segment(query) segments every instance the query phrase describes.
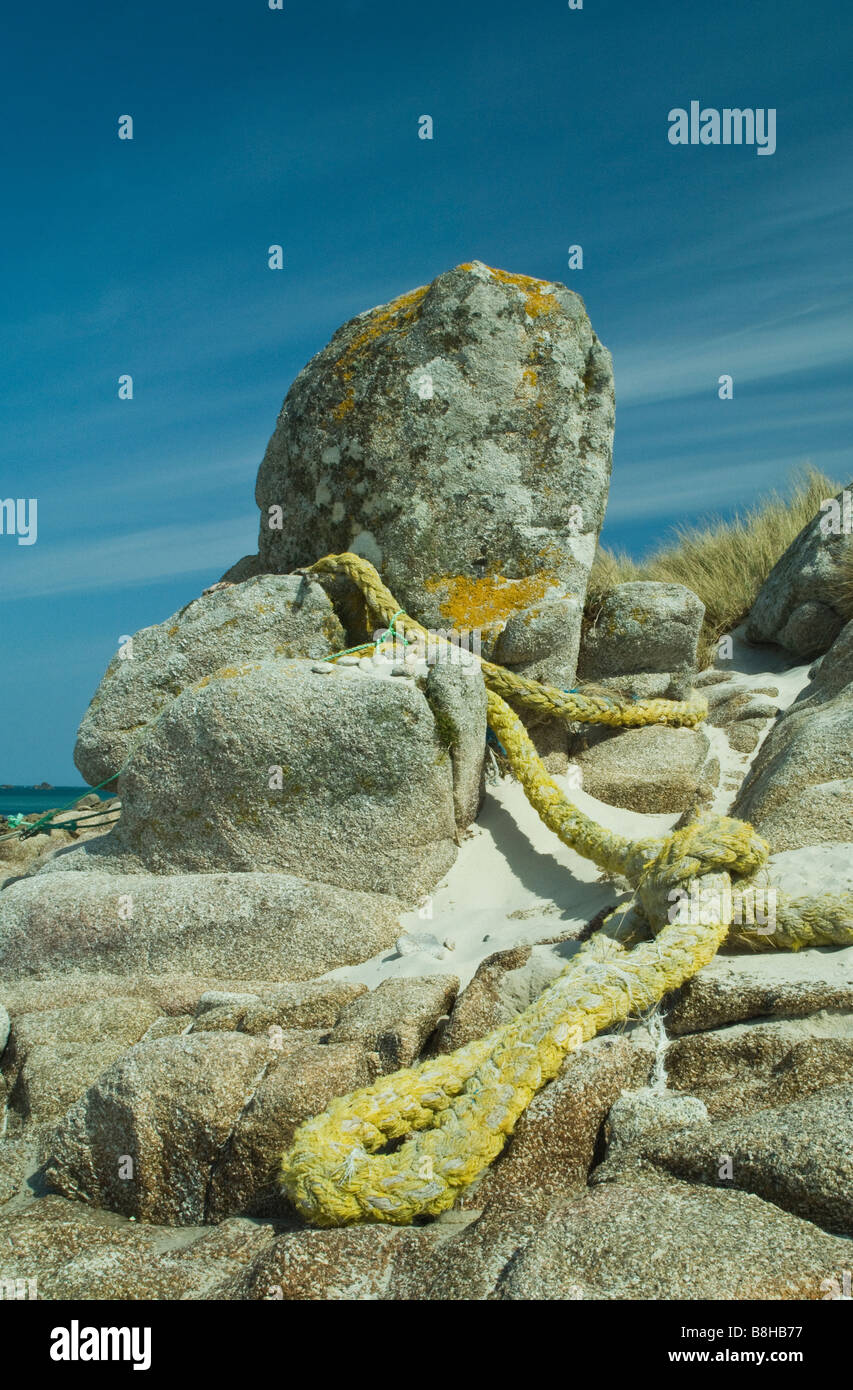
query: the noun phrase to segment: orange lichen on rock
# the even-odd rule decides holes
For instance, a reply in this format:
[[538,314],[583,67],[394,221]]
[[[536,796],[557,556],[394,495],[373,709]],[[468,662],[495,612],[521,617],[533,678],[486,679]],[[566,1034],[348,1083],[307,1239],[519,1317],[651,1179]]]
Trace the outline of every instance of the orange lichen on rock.
[[337,406],[333,410],[334,419],[341,420],[354,408],[354,390],[350,386],[346,395]]
[[490,574],[477,578],[464,575],[446,575],[432,577],[424,582],[425,591],[432,594],[444,594],[439,603],[440,614],[458,629],[488,629],[504,623],[512,614],[543,598],[549,589],[558,582],[552,573],[540,572],[520,579],[509,579],[500,574]]
[[[510,284],[521,290],[525,297],[525,310],[529,317],[536,318],[546,314],[559,313],[561,308],[559,301],[553,293],[549,293],[547,289],[549,283],[519,274],[512,274],[486,265],[487,270],[501,283]],[[474,267],[470,262],[459,267],[464,270],[470,270]]]
[[403,294],[388,304],[371,311],[364,326],[350,341],[334,368],[336,374],[348,388],[345,396],[333,410],[335,419],[343,419],[354,407],[354,390],[349,384],[352,380],[355,361],[361,352],[385,334],[409,327],[418,317],[421,303],[429,288],[428,284]]

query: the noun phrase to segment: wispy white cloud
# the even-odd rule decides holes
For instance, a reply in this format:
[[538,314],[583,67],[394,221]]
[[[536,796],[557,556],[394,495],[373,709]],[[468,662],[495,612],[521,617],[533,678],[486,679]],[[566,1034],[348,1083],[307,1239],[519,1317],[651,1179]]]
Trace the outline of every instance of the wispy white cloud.
[[1,585],[5,600],[140,587],[195,573],[208,572],[215,579],[242,556],[256,550],[257,514],[247,514],[224,521],[174,523],[99,539],[90,534],[63,542],[49,542],[42,536],[32,547],[17,547],[12,537],[0,538],[2,569]]
[[803,311],[781,320],[742,326],[734,331],[700,339],[645,343],[613,352],[617,389],[617,405],[647,404],[684,398],[715,390],[720,374],[731,374],[736,385],[756,384],[807,371],[836,369],[850,364],[853,359],[853,335],[849,306],[835,306]]

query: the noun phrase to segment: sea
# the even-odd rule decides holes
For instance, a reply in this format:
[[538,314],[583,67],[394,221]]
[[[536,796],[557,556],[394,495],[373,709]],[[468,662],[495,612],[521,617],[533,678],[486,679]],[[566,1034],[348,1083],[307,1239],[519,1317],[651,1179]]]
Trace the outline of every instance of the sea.
[[[93,788],[86,786],[58,786],[47,789],[15,786],[11,787],[0,787],[0,815],[7,816],[18,814],[42,813],[62,806],[92,792]],[[112,793],[102,791],[97,794],[102,800]]]

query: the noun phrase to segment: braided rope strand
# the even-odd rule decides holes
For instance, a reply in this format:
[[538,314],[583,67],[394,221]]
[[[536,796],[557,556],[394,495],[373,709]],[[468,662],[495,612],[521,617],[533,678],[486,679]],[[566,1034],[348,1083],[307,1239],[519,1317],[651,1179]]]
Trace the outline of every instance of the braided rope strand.
[[[535,1002],[510,1023],[450,1054],[427,1060],[336,1101],[298,1128],[280,1166],[282,1187],[307,1222],[323,1227],[365,1221],[404,1224],[445,1211],[498,1155],[533,1096],[558,1073],[566,1056],[607,1027],[650,1008],[709,963],[729,934],[733,918],[759,892],[770,848],[748,823],[717,815],[698,818],[666,837],[633,842],[600,826],[573,804],[545,770],[524,727],[503,696],[566,718],[620,724],[699,722],[706,712],[702,702],[645,701],[616,711],[603,700],[552,690],[482,661],[488,693],[488,721],[503,745],[514,773],[541,819],[564,843],[608,873],[623,875],[637,891],[632,922],[614,913]],[[763,948],[853,943],[853,896],[804,900],[782,899],[773,933],[760,939]],[[402,612],[370,563],[352,554],[326,557],[306,572],[330,575],[345,573],[357,584],[373,616],[402,635],[428,635],[427,630]],[[638,923],[647,925],[652,939],[638,941]],[[389,1141],[405,1140],[393,1153],[381,1153]]]

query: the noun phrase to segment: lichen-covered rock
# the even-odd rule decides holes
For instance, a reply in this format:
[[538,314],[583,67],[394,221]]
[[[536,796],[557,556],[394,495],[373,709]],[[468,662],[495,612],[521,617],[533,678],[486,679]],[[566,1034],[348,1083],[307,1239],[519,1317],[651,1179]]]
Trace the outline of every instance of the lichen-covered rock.
[[765,1109],[717,1124],[695,1124],[672,1134],[648,1136],[643,1146],[643,1158],[680,1178],[713,1186],[751,1192],[786,1210],[840,1234],[848,1236],[853,1228],[853,1087],[849,1083],[824,1089],[777,1109]]
[[491,1297],[501,1300],[775,1300],[820,1299],[827,1281],[849,1265],[849,1244],[751,1194],[645,1180],[600,1185],[550,1213],[504,1264]]
[[[302,371],[290,389],[258,475],[255,497],[261,510],[259,564],[282,573],[332,552],[355,550],[374,562],[401,605],[433,630],[481,630],[487,657],[511,615],[539,603],[572,597],[581,605],[605,507],[611,462],[614,409],[611,359],[591,327],[581,299],[564,286],[497,271],[475,261],[442,274],[435,281],[350,320]],[[569,625],[547,663],[549,677],[571,685],[577,653],[577,628]],[[278,526],[273,508],[284,506],[285,525]]]
[[631,810],[650,813],[683,812],[695,804],[703,782],[703,776],[710,745],[706,734],[700,729],[667,727],[651,724],[592,741],[574,756],[580,770],[584,791],[604,802]]
[[667,1031],[672,1035],[696,1032],[763,1017],[804,1017],[825,1010],[853,1010],[853,946],[842,949],[807,948],[796,953],[779,952],[751,955],[720,954],[686,983],[667,1017]]
[[746,635],[751,642],[775,642],[803,660],[827,651],[850,615],[844,613],[838,598],[837,585],[840,560],[851,540],[843,526],[845,492],[848,498],[853,491],[852,482],[835,500],[842,525],[835,532],[829,527],[833,519],[830,508],[822,508],[803,529],[774,566],[757,596],[747,620]]
[[582,679],[594,680],[631,673],[689,673],[695,669],[698,642],[705,613],[704,605],[694,592],[683,585],[653,581],[631,581],[616,586],[606,594],[594,624],[583,639],[578,672]]
[[264,575],[207,592],[161,624],[146,627],[126,641],[111,661],[79,728],[74,762],[88,782],[95,785],[116,773],[125,761],[139,733],[182,691],[215,671],[269,658],[320,657],[345,645],[344,634],[330,602],[320,585],[298,575]]
[[15,1016],[12,1034],[9,1064],[11,1080],[10,1105],[25,1117],[43,1121],[60,1116],[112,1062],[116,1061],[130,1046],[139,1041],[156,1018],[158,1011],[150,1002],[128,997],[115,997],[105,1001]]
[[399,931],[400,900],[380,893],[349,891],[283,873],[114,874],[97,871],[111,862],[84,858],[77,862],[78,872],[60,871],[62,860],[51,866],[54,870],[11,885],[0,894],[0,980],[9,981],[81,973],[134,976],[147,974],[293,981],[306,980],[342,965],[359,963],[394,943]]
[[853,622],[849,622],[824,658],[816,675],[801,697],[777,720],[755,760],[732,809],[732,815],[749,821],[778,851],[831,842],[853,841]]
[[345,1007],[329,1036],[330,1043],[358,1041],[368,1050],[378,1054],[384,1072],[392,1072],[411,1065],[419,1055],[441,1018],[449,1012],[459,987],[458,978],[449,974],[384,980],[375,990],[361,996]]
[[191,1225],[205,1222],[210,1177],[243,1111],[278,1056],[265,1040],[231,1032],[176,1036],[138,1043],[108,1068],[67,1113],[53,1134],[46,1174],[48,1183],[61,1193],[125,1215],[163,1224]]
[[162,874],[229,871],[291,873],[349,890],[406,893],[412,902],[435,885],[456,856],[452,761],[426,697],[411,681],[371,677],[350,667],[319,675],[310,660],[276,660],[221,670],[184,690],[143,733],[119,781],[124,814],[112,834],[93,843],[101,866]]

